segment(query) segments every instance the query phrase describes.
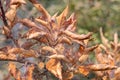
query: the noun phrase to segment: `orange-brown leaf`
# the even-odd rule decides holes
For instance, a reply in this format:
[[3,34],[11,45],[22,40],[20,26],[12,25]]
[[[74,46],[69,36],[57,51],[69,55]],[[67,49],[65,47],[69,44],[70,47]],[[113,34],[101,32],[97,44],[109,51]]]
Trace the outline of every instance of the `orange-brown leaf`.
[[57,54],[57,51],[53,48],[49,46],[44,46],[43,48],[42,46],[42,51],[48,51],[54,54]]
[[64,22],[67,16],[68,12],[68,5],[61,14],[57,17],[58,29],[61,27],[62,22]]
[[107,47],[108,48],[109,47],[108,43],[108,39],[105,38],[103,34],[102,28],[100,28],[100,34],[103,45]]
[[63,30],[63,34],[64,34],[74,39],[82,40],[87,39],[89,39],[91,37],[92,33],[90,32],[87,34],[86,35],[84,34],[81,35],[73,33],[69,31],[65,30],[64,32]]
[[46,67],[48,70],[49,71],[53,74],[58,78],[61,80],[62,80],[62,71],[61,66],[62,68],[60,61],[57,59],[51,59],[46,63]]
[[63,80],[71,80],[72,79],[74,75],[73,72],[64,72],[63,75]]
[[79,66],[78,71],[76,71],[86,76],[89,74],[89,69],[88,69],[84,66]]
[[101,71],[110,70],[117,69],[117,66],[113,66],[105,64],[97,64],[93,65],[88,65],[87,68],[93,71]]
[[31,28],[34,27],[38,27],[35,23],[30,20],[26,18],[24,19],[22,19],[18,21],[27,27]]
[[45,18],[45,20],[46,18],[49,22],[51,17],[44,7],[35,0],[28,0],[40,11]]
[[33,75],[34,65],[30,65],[30,67],[29,65],[27,69],[26,76],[27,80],[33,80]]
[[15,79],[16,80],[21,80],[21,74],[19,70],[17,69],[15,64],[11,62],[9,64],[9,71],[11,74]]
[[43,62],[39,62],[38,66],[41,70],[42,69],[46,66],[45,65]]

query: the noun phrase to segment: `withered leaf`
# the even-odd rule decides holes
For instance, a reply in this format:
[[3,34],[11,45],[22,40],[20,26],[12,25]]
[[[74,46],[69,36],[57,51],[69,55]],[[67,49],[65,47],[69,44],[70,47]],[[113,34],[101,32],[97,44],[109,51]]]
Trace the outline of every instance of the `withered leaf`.
[[38,67],[41,69],[43,69],[45,66],[44,62],[39,62]]
[[47,18],[49,22],[51,17],[44,7],[35,0],[28,0],[40,11],[45,18],[46,20]]
[[100,34],[103,45],[107,47],[108,48],[109,47],[108,42],[108,40],[104,37],[103,32],[101,27],[100,30]]
[[30,20],[26,18],[24,19],[23,19],[17,21],[21,23],[27,27],[31,28],[34,27],[38,28],[38,27],[35,23]]
[[68,5],[64,10],[57,18],[58,27],[56,28],[60,29],[62,22],[64,22],[67,16],[68,12]]
[[11,62],[9,64],[9,71],[11,75],[16,79],[14,80],[21,80],[21,74],[19,70],[17,69],[15,64]]
[[71,80],[72,79],[74,75],[73,72],[64,72],[63,75],[63,80]]
[[8,54],[2,51],[0,51],[0,59],[3,60],[17,60],[17,58],[15,54]]
[[33,80],[33,75],[34,65],[31,65],[27,67],[27,69],[26,76],[27,80]]
[[84,34],[81,35],[73,33],[69,31],[65,30],[64,32],[63,30],[63,34],[64,34],[70,37],[75,39],[82,40],[90,38],[92,34],[91,32],[87,33],[86,35]]
[[79,61],[80,63],[84,63],[88,58],[89,54],[82,54],[84,55],[80,56]]
[[65,60],[63,61],[69,62],[69,60],[63,55],[59,54],[55,54],[47,57],[54,59]]
[[53,48],[49,46],[44,46],[44,48],[43,46],[41,50],[46,51],[48,51],[54,54],[57,54],[57,51]]
[[19,4],[26,4],[26,1],[24,0],[11,0],[10,4],[12,5]]
[[88,69],[84,66],[79,66],[78,71],[76,71],[86,76],[89,74],[89,69]]
[[22,48],[11,48],[13,49],[9,49],[8,52],[10,54],[18,54],[23,57],[27,57],[25,58],[30,57],[37,57],[37,55],[34,50],[25,50]]
[[110,70],[117,69],[117,66],[113,66],[105,64],[97,64],[93,65],[88,65],[87,68],[93,71],[101,71]]
[[46,63],[46,67],[48,70],[49,71],[53,74],[58,78],[61,80],[62,80],[62,71],[61,66],[62,68],[60,61],[57,59],[51,59]]
[[45,21],[41,19],[36,18],[35,20],[41,24],[42,25],[46,27],[48,27],[48,23]]
[[34,32],[36,33],[32,33],[28,34],[27,38],[29,39],[42,37],[42,36],[46,35],[46,32]]

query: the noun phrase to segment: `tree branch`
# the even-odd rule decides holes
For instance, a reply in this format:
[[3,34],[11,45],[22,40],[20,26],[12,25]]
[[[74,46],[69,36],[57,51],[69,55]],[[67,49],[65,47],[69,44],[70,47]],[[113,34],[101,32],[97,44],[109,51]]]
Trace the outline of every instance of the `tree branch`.
[[1,0],[0,1],[0,6],[2,19],[5,26],[8,26],[7,20],[6,19],[4,10],[2,4]]

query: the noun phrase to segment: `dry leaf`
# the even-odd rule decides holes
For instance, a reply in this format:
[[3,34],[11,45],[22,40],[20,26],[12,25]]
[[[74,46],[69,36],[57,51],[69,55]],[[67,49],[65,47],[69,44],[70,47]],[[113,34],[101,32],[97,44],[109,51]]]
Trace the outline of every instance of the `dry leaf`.
[[33,80],[33,75],[34,65],[31,65],[27,67],[27,69],[26,76],[27,80]]
[[21,80],[21,75],[19,70],[17,69],[15,64],[11,62],[9,64],[9,71],[13,77],[17,80]]
[[74,75],[73,72],[64,72],[63,75],[63,80],[71,80],[72,79]]
[[62,60],[68,62],[70,61],[63,55],[59,54],[55,54],[48,57],[49,58],[50,58]]
[[38,28],[38,27],[35,23],[30,20],[26,18],[24,19],[22,19],[17,22],[19,22],[26,26],[27,27],[31,28],[34,27]]
[[43,62],[39,62],[38,66],[41,70],[42,69],[46,66],[45,65]]
[[79,61],[80,63],[84,63],[88,58],[89,55],[87,54],[82,54],[84,55],[80,56]]
[[64,22],[67,16],[68,12],[68,5],[64,10],[57,18],[58,25],[57,29],[60,29],[62,22]]
[[41,19],[36,18],[35,20],[41,24],[42,25],[46,27],[48,27],[48,23],[45,21]]
[[88,69],[84,66],[79,66],[78,71],[80,73],[86,76],[89,74],[89,69]]
[[40,4],[37,4],[39,3],[35,0],[28,0],[40,11],[45,18],[46,19],[48,19],[50,21],[51,16],[49,14],[44,7]]
[[89,39],[92,34],[91,32],[85,35],[84,34],[80,35],[73,33],[69,31],[65,30],[64,32],[63,30],[63,34],[64,34],[72,38],[80,40]]
[[100,30],[100,34],[103,45],[107,47],[108,48],[109,47],[108,42],[108,40],[104,37],[103,32],[101,27]]
[[110,70],[117,69],[117,66],[113,66],[105,64],[97,64],[93,65],[88,65],[87,68],[93,71],[101,71]]
[[48,70],[49,71],[53,74],[58,78],[61,80],[62,80],[62,68],[61,70],[62,67],[60,61],[57,59],[51,59],[46,63],[46,67]]
[[44,46],[44,48],[43,46],[41,50],[44,51],[48,51],[54,54],[57,54],[57,51],[53,48],[49,46]]

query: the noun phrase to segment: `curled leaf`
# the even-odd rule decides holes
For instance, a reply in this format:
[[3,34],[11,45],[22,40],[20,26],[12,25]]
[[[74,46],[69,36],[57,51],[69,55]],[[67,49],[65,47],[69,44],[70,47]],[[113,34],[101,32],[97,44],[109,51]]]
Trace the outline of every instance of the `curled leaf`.
[[57,59],[67,61],[65,62],[69,62],[69,60],[63,55],[57,54],[55,54],[48,57],[50,58]]
[[54,54],[57,54],[57,51],[53,48],[49,46],[44,46],[44,48],[43,46],[41,50],[44,51],[48,51]]
[[87,68],[93,71],[101,71],[110,70],[117,69],[117,66],[113,66],[105,64],[97,64],[93,65],[88,65]]
[[64,32],[63,30],[63,34],[64,34],[70,37],[75,39],[82,40],[90,38],[90,36],[93,34],[91,32],[85,35],[84,34],[80,35],[73,33],[69,31],[65,30]]

